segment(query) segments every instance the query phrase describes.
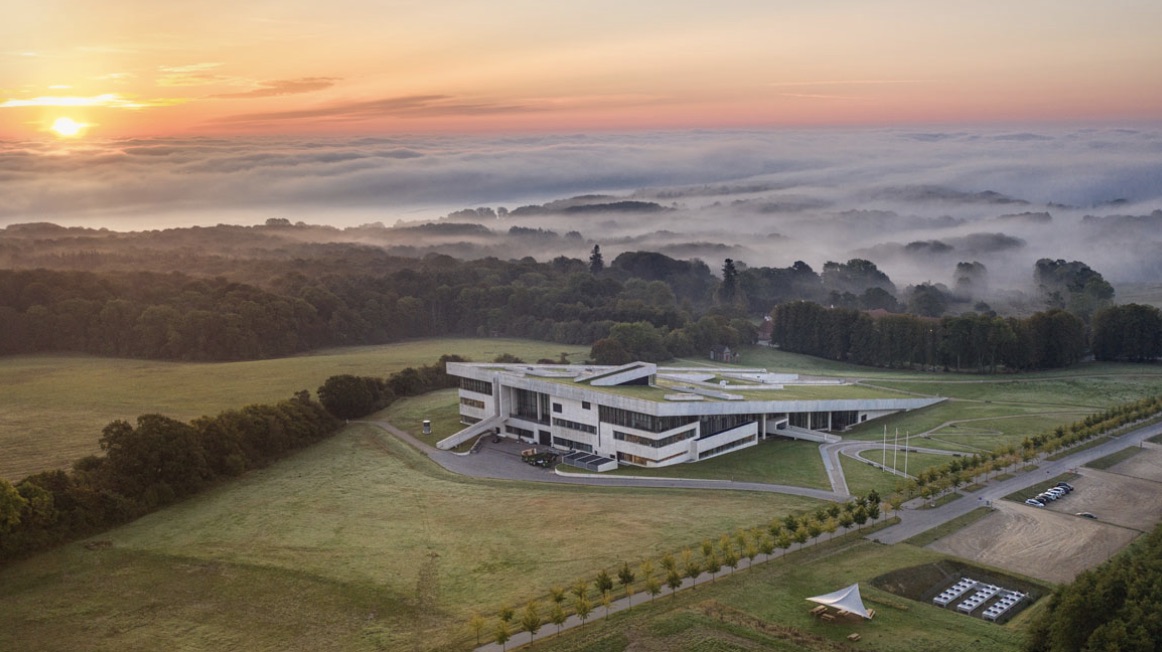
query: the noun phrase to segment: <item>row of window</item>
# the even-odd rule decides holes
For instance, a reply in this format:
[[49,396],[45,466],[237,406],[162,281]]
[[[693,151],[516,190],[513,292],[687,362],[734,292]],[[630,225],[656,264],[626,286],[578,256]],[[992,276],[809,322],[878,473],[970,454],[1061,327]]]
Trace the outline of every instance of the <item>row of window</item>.
[[593,453],[593,447],[589,444],[583,443],[560,437],[552,437],[553,445],[560,448],[565,448],[579,451],[587,453]]
[[700,437],[705,438],[758,420],[758,416],[750,414],[728,414],[726,415],[709,415],[701,417],[700,422]]
[[460,423],[464,425],[472,425],[481,421],[482,419],[475,417],[461,415],[460,419]]
[[474,408],[481,409],[485,409],[485,402],[465,397],[461,397],[460,402],[462,405]]
[[533,431],[515,426],[506,424],[505,429],[505,433],[511,434],[530,439],[534,437]]
[[613,434],[616,440],[638,445],[654,448],[660,448],[695,437],[696,429],[690,429],[661,439],[653,439],[615,430]]
[[656,416],[623,409],[604,406],[599,406],[599,417],[601,421],[615,425],[656,433],[674,429],[697,421],[697,417],[691,416]]
[[483,381],[464,377],[460,377],[460,388],[469,391],[482,394],[493,395],[493,384],[489,381]]
[[731,449],[753,443],[756,441],[756,436],[752,435],[739,440],[710,449],[699,454],[699,459],[703,459]]
[[555,418],[551,421],[553,425],[592,434],[596,434],[597,430],[595,426],[564,419]]

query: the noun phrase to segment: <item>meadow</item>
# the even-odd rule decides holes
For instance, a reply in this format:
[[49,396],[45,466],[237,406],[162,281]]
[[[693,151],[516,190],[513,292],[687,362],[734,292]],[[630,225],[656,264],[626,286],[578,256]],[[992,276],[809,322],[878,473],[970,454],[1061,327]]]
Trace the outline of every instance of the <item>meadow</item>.
[[583,361],[589,348],[513,339],[433,339],[376,346],[323,350],[307,355],[269,360],[225,363],[185,363],[59,355],[5,357],[0,365],[0,458],[0,476],[14,481],[41,470],[67,467],[76,459],[99,452],[98,443],[103,427],[116,418],[131,421],[143,413],[157,413],[184,420],[256,403],[266,403],[288,398],[295,392],[308,388],[312,393],[331,375],[346,374],[384,377],[403,368],[432,364],[443,354],[457,354],[479,361],[489,361],[506,352],[526,360],[557,358],[563,353],[573,360]]
[[[91,551],[76,543],[0,570],[0,649],[83,649],[94,639],[117,649],[154,649],[179,636],[186,648],[278,649],[289,640],[281,623],[324,623],[332,638],[315,633],[289,647],[298,649],[399,650],[423,640],[422,649],[463,648],[470,614],[545,596],[550,585],[569,583],[620,563],[685,547],[743,526],[760,525],[779,515],[814,507],[816,500],[759,493],[623,489],[514,483],[464,478],[442,471],[419,453],[371,425],[353,424],[335,437],[279,463],[100,536],[111,547]],[[429,563],[439,581],[438,610],[417,612],[419,572]],[[243,628],[245,613],[269,613]]]
[[[533,485],[453,476],[376,427],[353,423],[327,442],[101,536],[95,550],[74,543],[0,569],[0,649],[153,649],[177,646],[182,649],[434,650],[471,648],[467,622],[473,612],[492,613],[505,602],[515,606],[603,569],[699,544],[701,540],[818,504],[806,498],[755,493]],[[95,450],[99,429],[110,420],[155,411],[183,418],[280,398],[339,373],[381,376],[453,353],[484,361],[506,352],[527,359],[586,356],[584,349],[516,340],[434,340],[327,352],[281,360],[208,365],[49,356],[8,358],[0,369],[0,399],[6,406],[0,439],[21,461],[2,460],[7,477],[66,464]],[[825,649],[847,633],[807,618],[804,597],[940,557],[906,544],[888,547],[862,541],[793,553],[785,563],[778,561],[539,644],[545,650],[621,650],[633,642],[639,649],[735,650],[760,640],[771,649]],[[888,419],[889,429],[931,434],[923,446],[981,448],[1022,438],[1031,429],[1074,420],[1100,406],[1162,391],[1162,371],[1153,366],[1085,364],[1062,372],[993,378],[864,369],[765,349],[746,350],[743,364],[815,375],[854,376],[893,390],[954,396],[955,401]],[[875,649],[1017,649],[1021,621],[1001,627],[911,603],[872,590],[866,593],[882,615],[858,629]],[[732,477],[817,486],[824,481],[814,443],[771,441],[758,448],[673,470],[697,477]],[[379,416],[417,434],[420,419],[433,420],[432,443],[458,428],[454,389],[399,401]],[[890,493],[897,480],[858,461],[843,459],[851,491]],[[769,629],[806,632],[806,643],[778,643]],[[854,436],[878,441],[883,425],[862,427]],[[438,592],[420,589],[421,577],[437,577]],[[935,456],[913,456],[909,466],[936,462]]]
[[[713,583],[701,583],[695,590],[658,598],[649,603],[644,595],[641,606],[551,638],[551,625],[535,648],[544,652],[578,652],[638,650],[684,652],[759,650],[798,651],[826,651],[854,648],[844,639],[851,633],[860,633],[861,641],[854,645],[887,652],[913,652],[917,650],[987,650],[1001,652],[1020,650],[1022,625],[1036,606],[1002,626],[888,593],[870,584],[879,576],[940,561],[944,556],[910,545],[884,546],[859,538],[813,546],[743,572],[722,576]],[[808,614],[811,605],[805,598],[841,588],[858,581],[865,604],[878,612],[872,621],[824,623]]]

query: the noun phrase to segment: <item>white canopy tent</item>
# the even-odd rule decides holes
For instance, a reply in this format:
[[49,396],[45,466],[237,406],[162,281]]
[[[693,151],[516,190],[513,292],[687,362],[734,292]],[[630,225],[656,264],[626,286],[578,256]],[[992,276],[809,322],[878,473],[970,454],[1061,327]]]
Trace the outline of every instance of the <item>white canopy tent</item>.
[[871,615],[862,602],[858,583],[828,594],[807,598],[807,600],[859,615],[866,619],[872,619]]

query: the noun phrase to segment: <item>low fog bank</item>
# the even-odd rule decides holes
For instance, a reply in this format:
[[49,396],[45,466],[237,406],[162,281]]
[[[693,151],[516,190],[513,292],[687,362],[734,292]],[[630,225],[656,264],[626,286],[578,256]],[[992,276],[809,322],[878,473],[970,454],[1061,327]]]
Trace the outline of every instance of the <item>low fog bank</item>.
[[584,257],[598,243],[609,261],[624,251],[652,250],[677,258],[702,258],[716,271],[727,256],[753,267],[786,267],[801,259],[818,271],[827,260],[872,259],[899,286],[927,281],[953,285],[957,262],[978,261],[986,266],[992,289],[1028,289],[1037,258],[1083,260],[1115,284],[1162,281],[1162,129],[1058,129],[1032,132],[994,129],[940,132],[900,129],[695,132],[510,138],[372,138],[345,140],[133,140],[72,147],[0,142],[0,176],[4,189],[0,225],[37,222],[127,230],[224,223],[255,224],[273,218],[337,228],[299,230],[287,237],[366,242],[407,256],[438,252],[461,257]]

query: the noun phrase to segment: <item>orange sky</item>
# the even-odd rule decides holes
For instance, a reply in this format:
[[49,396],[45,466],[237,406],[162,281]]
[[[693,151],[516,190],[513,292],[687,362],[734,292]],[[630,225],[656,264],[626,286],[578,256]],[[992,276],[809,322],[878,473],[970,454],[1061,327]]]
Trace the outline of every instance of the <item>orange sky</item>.
[[548,3],[541,0],[306,0],[275,2],[153,2],[145,0],[7,0],[0,32],[0,138],[52,138],[55,121],[69,117],[84,136],[542,131],[687,127],[1063,120],[1162,120],[1162,2],[1147,0],[1086,2],[1003,0],[951,3],[911,0],[817,1],[750,0]]

